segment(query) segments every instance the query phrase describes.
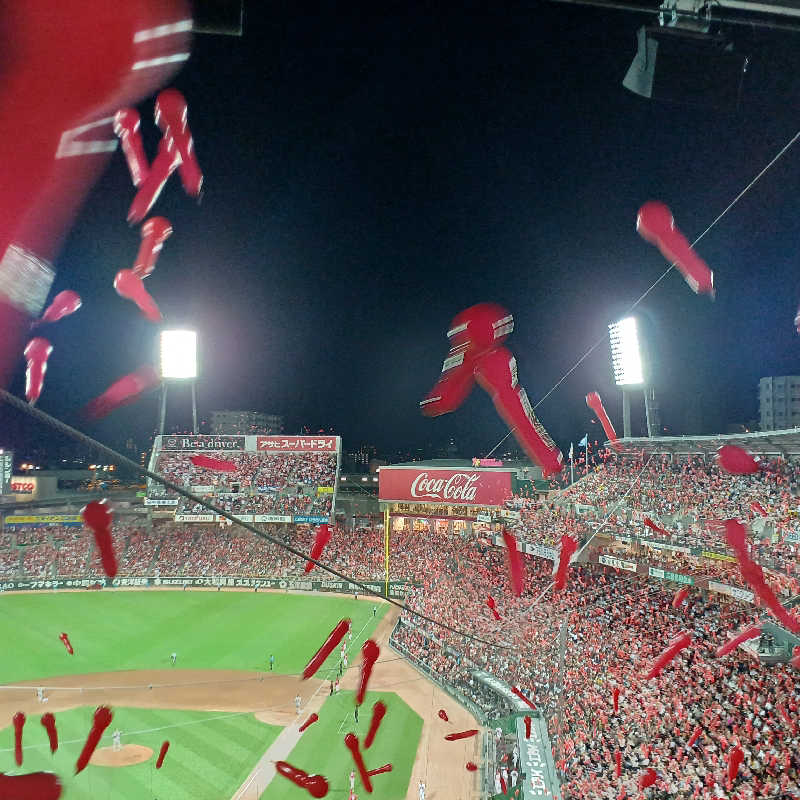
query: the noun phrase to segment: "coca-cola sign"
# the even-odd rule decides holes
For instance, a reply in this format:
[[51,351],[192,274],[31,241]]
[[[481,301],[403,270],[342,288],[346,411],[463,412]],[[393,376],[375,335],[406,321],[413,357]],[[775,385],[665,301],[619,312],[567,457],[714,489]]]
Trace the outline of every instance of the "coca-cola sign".
[[421,503],[498,506],[511,496],[511,473],[507,472],[473,470],[417,469],[382,467],[379,473],[379,500],[390,501],[414,501]]

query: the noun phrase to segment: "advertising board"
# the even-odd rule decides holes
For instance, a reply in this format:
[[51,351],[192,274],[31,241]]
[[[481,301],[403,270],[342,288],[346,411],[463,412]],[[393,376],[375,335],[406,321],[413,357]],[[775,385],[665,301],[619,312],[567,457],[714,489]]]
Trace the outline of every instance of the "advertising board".
[[511,495],[511,472],[502,472],[466,470],[401,468],[382,467],[379,473],[379,500],[384,501],[408,501],[420,503],[454,503],[466,505],[501,506]]

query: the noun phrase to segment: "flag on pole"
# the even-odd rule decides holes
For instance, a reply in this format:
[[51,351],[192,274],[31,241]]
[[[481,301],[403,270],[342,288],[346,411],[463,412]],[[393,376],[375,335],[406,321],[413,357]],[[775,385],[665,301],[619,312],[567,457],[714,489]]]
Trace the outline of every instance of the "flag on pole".
[[584,436],[579,443],[579,446],[588,447],[588,434],[585,434]]
[[571,442],[570,446],[569,455],[569,460],[572,461],[574,453],[574,446],[572,442]]

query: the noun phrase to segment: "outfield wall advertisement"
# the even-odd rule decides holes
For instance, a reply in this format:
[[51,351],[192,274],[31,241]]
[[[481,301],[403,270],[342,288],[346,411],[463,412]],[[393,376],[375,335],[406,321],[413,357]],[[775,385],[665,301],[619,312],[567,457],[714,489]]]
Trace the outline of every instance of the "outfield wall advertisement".
[[[169,577],[154,576],[150,577],[121,577],[110,579],[104,577],[75,579],[25,579],[0,581],[0,591],[21,591],[105,588],[147,588],[170,587],[202,588],[209,587],[283,590],[290,591],[333,592],[352,594],[363,593],[361,588],[347,581],[224,576],[183,576]],[[403,581],[389,581],[389,598],[404,599],[409,589],[422,584]],[[384,597],[385,583],[369,581],[363,584],[376,593]]]

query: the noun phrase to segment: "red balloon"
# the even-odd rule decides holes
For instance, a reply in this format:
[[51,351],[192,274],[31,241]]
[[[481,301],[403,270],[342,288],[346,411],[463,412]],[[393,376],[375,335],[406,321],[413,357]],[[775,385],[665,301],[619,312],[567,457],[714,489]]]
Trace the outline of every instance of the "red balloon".
[[130,404],[136,401],[141,394],[154,388],[161,383],[161,379],[157,371],[151,366],[147,365],[121,378],[115,382],[102,394],[88,403],[84,410],[84,414],[91,419],[98,419],[106,416],[116,409]]
[[362,660],[359,684],[355,700],[357,706],[363,703],[369,679],[375,663],[379,656],[380,651],[379,646],[371,639],[367,639],[362,646]]
[[26,379],[26,399],[33,405],[39,400],[43,387],[44,377],[47,370],[47,362],[53,348],[49,341],[41,337],[35,337],[29,341],[25,348],[24,353],[27,362]]
[[516,359],[501,344],[513,329],[513,316],[497,304],[483,303],[470,307],[456,316],[448,332],[450,351],[444,362],[440,379],[420,405],[423,415],[438,416],[456,410],[468,396],[476,380],[491,397],[499,415],[512,429],[515,436],[528,457],[541,467],[546,478],[563,470],[563,456],[545,430],[534,413],[525,390],[518,386]]
[[237,467],[235,463],[230,461],[215,458],[201,454],[190,456],[190,460],[195,466],[223,472],[232,472],[236,471]]
[[378,729],[384,716],[385,716],[387,709],[386,705],[381,701],[376,701],[373,705],[373,710],[371,722],[366,736],[364,742],[365,749],[369,749],[373,742]]
[[142,221],[155,203],[168,179],[180,163],[180,156],[171,137],[164,137],[160,140],[157,155],[152,164],[149,173],[140,185],[128,212],[127,221],[132,224]]
[[662,670],[677,656],[680,651],[691,645],[692,641],[690,633],[684,632],[672,640],[672,641],[665,650],[661,653],[644,677],[646,681],[661,674]]
[[753,501],[750,507],[753,512],[765,517],[768,515],[767,512],[759,502]]
[[730,639],[717,649],[716,654],[717,659],[723,657],[736,649],[739,645],[748,640],[760,636],[761,632],[761,625],[753,625],[742,631]]
[[[315,536],[310,555],[314,560],[319,560],[323,550],[333,536],[327,523],[320,525]],[[314,568],[315,564],[311,561],[307,561],[304,572],[307,574]]]
[[93,723],[83,748],[76,763],[76,774],[81,772],[87,765],[98,744],[103,733],[110,724],[113,718],[113,714],[109,708],[104,706],[100,706],[94,711]]
[[739,767],[745,758],[741,747],[736,746],[729,752],[728,763],[728,780],[733,781],[737,776]]
[[144,287],[142,280],[133,270],[123,269],[118,272],[114,280],[114,288],[120,296],[133,302],[137,305],[147,319],[156,323],[161,322],[163,318],[156,303]]
[[601,423],[605,433],[611,445],[618,451],[621,449],[616,432],[604,407],[601,398],[597,392],[590,392],[585,398],[588,407],[594,411]]
[[677,590],[673,598],[672,603],[672,608],[679,608],[688,595],[689,590],[688,587],[683,587]]
[[445,710],[444,709],[440,709],[438,713],[439,718],[446,722],[449,722],[449,718]]
[[127,162],[133,185],[138,188],[147,177],[150,171],[148,161],[144,149],[140,132],[141,122],[139,114],[135,109],[125,108],[120,110],[115,114],[113,124],[115,134],[120,139],[124,155]]
[[556,572],[554,578],[554,588],[558,591],[564,590],[565,586],[571,558],[577,549],[578,543],[573,537],[564,534],[561,538],[561,544]]
[[522,594],[524,587],[524,566],[522,560],[521,554],[517,547],[516,538],[508,531],[503,529],[503,538],[506,549],[509,571],[510,580],[513,593],[518,597]]
[[156,764],[156,769],[160,769],[163,765],[164,760],[168,750],[170,746],[169,740],[165,740],[162,744],[159,753]]
[[13,722],[15,742],[14,750],[15,754],[15,763],[19,766],[21,766],[23,762],[22,740],[23,730],[26,720],[26,715],[22,712],[16,712],[13,717],[12,722]]
[[117,573],[117,562],[113,547],[111,531],[113,516],[104,499],[102,502],[92,501],[82,509],[81,514],[84,523],[93,531],[96,544],[100,552],[103,568],[106,575],[113,579]]
[[48,712],[43,714],[40,720],[41,724],[45,727],[48,736],[51,753],[55,753],[58,748],[58,738],[54,714]]
[[174,89],[166,89],[159,93],[155,103],[155,120],[165,137],[173,139],[180,158],[178,169],[180,178],[185,191],[192,196],[198,196],[202,190],[203,176],[197,160],[191,133],[188,126],[188,111],[185,99],[181,93]]
[[718,453],[719,464],[722,469],[733,474],[749,474],[757,472],[762,468],[754,457],[741,448],[733,445],[725,445],[719,448]]
[[708,266],[696,253],[686,238],[675,226],[672,212],[665,204],[651,200],[640,208],[637,217],[637,232],[648,242],[658,247],[664,257],[680,271],[690,288],[696,293],[705,293],[714,297],[713,273]]
[[34,324],[52,323],[72,314],[80,308],[82,304],[81,297],[75,292],[71,290],[64,290],[56,295],[50,305],[39,320]]
[[55,774],[47,772],[37,772],[23,775],[17,775],[11,776],[0,773],[0,797],[9,800],[59,800],[63,788],[59,779]]
[[639,777],[638,786],[642,790],[654,784],[658,778],[658,776],[654,769],[649,768]]
[[171,224],[166,218],[156,216],[147,220],[141,228],[141,242],[132,271],[143,279],[152,273],[165,241],[172,235],[173,231]]
[[644,517],[644,525],[654,531],[654,532],[662,534],[663,536],[670,537],[671,535],[669,531],[653,522],[649,517]]
[[351,624],[351,620],[347,618],[343,618],[333,629],[323,644],[307,664],[302,675],[304,681],[314,675],[328,656],[344,637],[349,629]]

